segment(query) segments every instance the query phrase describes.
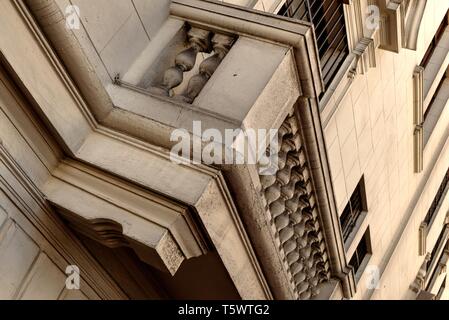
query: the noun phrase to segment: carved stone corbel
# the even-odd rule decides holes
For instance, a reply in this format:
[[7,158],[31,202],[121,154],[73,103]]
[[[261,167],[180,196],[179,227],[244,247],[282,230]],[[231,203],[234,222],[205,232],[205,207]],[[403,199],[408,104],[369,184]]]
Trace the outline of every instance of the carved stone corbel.
[[208,242],[203,236],[201,227],[197,226],[194,218],[190,216],[188,209],[179,207],[145,191],[139,189],[91,168],[73,161],[64,161],[53,173],[54,177],[47,182],[43,189],[46,198],[57,210],[72,229],[81,234],[109,248],[126,247],[132,248],[141,260],[158,269],[174,275],[184,260],[202,255],[209,250]]
[[175,240],[167,229],[158,226],[147,222],[141,224],[141,228],[146,228],[149,236],[147,240],[137,239],[131,230],[134,226],[126,224],[130,221],[120,223],[109,219],[84,217],[74,212],[61,208],[57,208],[57,212],[60,213],[71,229],[109,248],[130,247],[142,261],[160,270],[174,275],[185,258]]

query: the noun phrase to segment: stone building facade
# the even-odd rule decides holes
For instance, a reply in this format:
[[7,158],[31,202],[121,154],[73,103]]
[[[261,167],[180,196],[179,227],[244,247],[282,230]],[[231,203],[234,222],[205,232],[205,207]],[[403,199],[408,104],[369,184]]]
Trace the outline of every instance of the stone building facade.
[[[448,104],[449,28],[449,0],[5,0],[0,2],[0,299],[446,299],[446,268],[449,255],[449,112]],[[276,170],[264,173],[262,162],[227,163],[219,150],[229,149],[224,140],[214,140],[213,163],[196,158],[194,150],[207,148],[205,133],[225,137],[227,132],[259,131],[276,129],[275,140],[264,138],[268,155],[276,154]],[[182,136],[189,138],[188,155],[174,160],[173,151]],[[231,136],[232,154],[238,153],[238,144],[251,145],[247,135]]]

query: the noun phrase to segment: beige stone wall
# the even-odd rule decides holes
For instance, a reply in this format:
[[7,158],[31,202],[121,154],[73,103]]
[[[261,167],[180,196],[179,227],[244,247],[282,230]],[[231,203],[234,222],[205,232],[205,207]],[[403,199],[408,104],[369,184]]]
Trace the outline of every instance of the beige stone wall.
[[[54,252],[47,253],[49,244],[39,236],[38,232],[24,221],[22,227],[16,220],[21,220],[20,214],[17,209],[7,200],[3,192],[0,192],[0,203],[6,208],[0,207],[0,299],[4,300],[17,299],[30,300],[41,299],[45,300],[88,299],[82,290],[68,290],[65,285],[66,279],[66,275],[52,259],[61,259],[54,256]],[[87,286],[84,282],[82,286]],[[34,234],[34,238],[30,235]]]
[[[418,175],[413,172],[413,69],[419,64],[449,5],[447,0],[430,0],[427,5],[419,35],[417,52],[403,48],[398,54],[376,48],[377,67],[370,69],[365,75],[357,75],[352,86],[325,128],[325,135],[338,211],[341,214],[360,179],[364,175],[368,207],[368,214],[355,240],[357,243],[369,224],[373,254],[368,265],[378,267],[382,276],[379,289],[372,291],[366,288],[371,276],[365,272],[359,281],[356,298],[368,298],[373,294],[372,298],[410,298],[412,293],[409,288],[423,260],[418,254],[418,229],[436,192],[449,163],[447,146],[442,149],[440,158],[436,159],[447,136],[449,108],[445,108],[440,121],[433,134],[440,141],[426,148],[424,156],[424,171]],[[355,244],[348,251],[353,251]]]
[[[42,194],[36,189],[49,177],[49,171],[60,156],[60,151],[32,112],[30,107],[24,100],[2,67],[0,67],[0,228],[0,299],[96,299],[106,297],[124,297],[122,293],[68,229],[61,222],[43,198]],[[69,264],[79,266],[81,275],[80,290],[66,290],[66,268]]]

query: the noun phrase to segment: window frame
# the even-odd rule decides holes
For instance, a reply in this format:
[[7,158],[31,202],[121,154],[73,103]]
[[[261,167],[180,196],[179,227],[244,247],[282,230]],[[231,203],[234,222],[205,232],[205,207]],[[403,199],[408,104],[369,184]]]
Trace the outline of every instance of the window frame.
[[[364,231],[362,238],[360,239],[354,252],[348,260],[348,264],[353,270],[356,282],[357,284],[367,267],[372,256],[372,252],[371,237],[369,225]],[[358,257],[360,254],[359,249],[362,244],[364,244],[365,250],[363,257]],[[351,263],[355,257],[357,257],[358,263],[356,267]]]
[[[344,209],[339,218],[339,221],[343,239],[345,246],[349,246],[351,242],[355,239],[360,229],[362,224],[366,217],[368,210],[366,195],[366,189],[365,185],[364,176],[362,177],[354,190],[351,195]],[[350,222],[348,228],[350,228],[349,231],[345,231],[348,229],[342,225],[342,219],[349,205],[349,210],[351,211],[351,215],[355,215],[352,212],[352,200],[357,191],[359,198],[358,202],[360,206],[360,210],[356,215],[355,219],[350,219]]]

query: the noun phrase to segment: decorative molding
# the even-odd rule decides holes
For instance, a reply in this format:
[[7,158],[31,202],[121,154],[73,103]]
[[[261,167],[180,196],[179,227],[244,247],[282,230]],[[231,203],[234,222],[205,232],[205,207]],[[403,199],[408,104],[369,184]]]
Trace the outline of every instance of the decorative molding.
[[[257,14],[225,5],[202,1],[187,2],[204,6],[201,10],[192,10],[192,6],[186,5],[172,9],[172,14],[198,27],[211,26],[221,31],[226,31],[240,35],[246,35],[268,41],[273,40],[286,46],[292,46],[299,76],[302,91],[305,96],[315,97],[320,90],[320,80],[316,76],[319,72],[317,61],[309,59],[316,57],[316,50],[310,26],[299,23],[292,23],[286,19],[274,18],[269,15]],[[162,159],[167,160],[165,155],[155,148],[151,148],[147,144],[109,129],[94,126],[94,132],[82,136],[84,143],[81,148],[74,148],[75,157],[99,167],[105,167],[114,174],[126,176],[129,180],[136,181],[147,188],[155,188],[154,184],[148,181],[148,175],[141,172],[138,177],[126,171],[127,167],[122,165],[131,159],[137,163],[160,163]],[[264,282],[263,274],[258,268],[257,258],[251,251],[251,245],[247,238],[223,179],[219,172],[203,166],[188,166],[178,169],[187,175],[186,171],[193,171],[199,176],[208,182],[206,194],[223,195],[227,202],[230,215],[235,223],[231,225],[239,230],[240,241],[234,241],[239,245],[234,245],[232,253],[241,249],[240,244],[245,244],[248,253],[246,257],[253,263],[247,264],[242,269],[225,251],[230,249],[224,245],[229,242],[216,238],[212,239],[240,293],[245,297],[270,297],[270,290]],[[210,198],[199,196],[194,199],[187,198],[183,193],[180,198],[189,205],[196,208],[207,226],[214,226],[207,213],[210,208]],[[120,131],[133,134],[147,142],[149,136],[160,138],[163,134],[159,129],[154,132],[124,126]],[[111,147],[124,147],[127,152],[127,161],[120,162],[109,157]],[[115,123],[123,123],[124,118],[129,125],[129,116],[125,110],[112,114],[117,117]],[[336,267],[334,275],[340,277],[345,277],[351,272],[341,267]],[[52,42],[58,39],[58,31],[54,30],[47,30],[46,34]],[[87,156],[89,151],[99,146],[105,153]],[[340,255],[335,257],[331,263],[345,265]],[[330,242],[338,242],[338,235],[329,231]],[[331,189],[326,188],[320,192],[326,193],[326,197],[333,198]],[[257,274],[259,281],[256,285],[253,274]],[[211,16],[209,10],[211,6],[216,9]],[[214,208],[224,209],[218,204],[214,203]],[[69,59],[67,55],[61,54],[63,60]],[[110,122],[104,121],[103,125],[111,126]],[[338,226],[334,221],[328,221],[327,227],[332,223]],[[95,103],[89,103],[89,107],[95,108]],[[212,177],[216,180],[207,180],[205,176]],[[83,70],[68,70],[72,72],[83,72]],[[161,193],[167,190],[160,190],[161,186],[156,186]],[[172,187],[169,196],[174,196]],[[229,213],[221,210],[223,216]],[[45,23],[45,19],[41,19],[40,24]],[[253,287],[247,287],[249,281]],[[315,113],[316,121],[320,118]],[[230,10],[237,15],[229,14]],[[59,73],[65,71],[58,69]],[[82,111],[89,113],[88,109]],[[119,125],[114,124],[114,129]],[[66,140],[63,135],[61,140]],[[276,22],[276,28],[272,25]],[[45,43],[46,39],[40,40]],[[148,155],[150,152],[154,157]],[[179,10],[174,14],[175,9]],[[331,220],[335,218],[325,218]]]
[[278,138],[279,144],[279,168],[275,175],[260,175],[263,196],[266,202],[267,215],[270,219],[275,238],[284,257],[285,266],[291,275],[291,280],[300,299],[311,299],[319,294],[319,285],[330,280],[329,264],[326,245],[319,221],[319,216],[306,156],[300,129],[300,125],[295,113],[292,112],[284,122],[279,130]]
[[431,257],[430,253],[428,253],[425,258],[423,263],[420,268],[416,277],[410,288],[413,292],[418,293],[423,290],[425,290],[425,285],[427,274],[427,265],[431,258]]
[[428,226],[426,222],[422,222],[419,228],[419,255],[421,256],[425,255],[427,251],[427,247],[426,244],[427,240]]
[[420,66],[416,66],[414,70],[413,77],[413,97],[414,109],[413,113],[414,119],[414,125],[422,125],[424,120],[424,110],[423,105],[424,101],[423,86],[423,78],[424,68]]
[[174,275],[183,260],[199,256],[206,253],[210,247],[203,233],[195,223],[196,218],[192,217],[185,205],[178,207],[169,202],[164,203],[162,199],[117,179],[72,161],[65,160],[53,173],[53,178],[48,181],[42,189],[46,197],[70,223],[73,228],[84,235],[111,248],[124,246],[131,247],[143,261],[163,271],[167,271]]
[[350,51],[355,49],[358,43],[364,36],[364,27],[363,29],[364,22],[364,18],[361,0],[352,0],[348,2],[343,7],[345,18],[345,23],[347,32],[348,44]]
[[254,37],[293,47],[295,54],[297,70],[300,80],[302,95],[308,97],[317,97],[324,89],[324,85],[320,76],[315,76],[321,74],[318,56],[318,48],[310,24],[298,20],[294,21],[278,16],[274,16],[271,14],[208,0],[173,0],[170,9],[170,14],[174,17],[186,21],[190,24],[204,28],[212,28],[240,36],[245,36]]
[[353,51],[357,58],[357,70],[359,74],[364,74],[368,72],[369,68],[374,68],[377,66],[376,61],[376,56],[374,40],[370,38],[362,38],[357,44]]
[[424,102],[423,91],[423,74],[424,70],[421,66],[417,66],[414,71],[413,78],[413,91],[414,95],[413,99],[414,103],[414,110],[413,112],[415,129],[414,130],[414,171],[416,173],[420,173],[423,169],[423,161],[424,145],[423,140],[424,132],[423,128],[424,118],[423,106]]
[[408,0],[404,1],[407,4],[403,8],[403,24],[404,28],[403,47],[412,50],[417,50],[417,42],[420,28],[427,3],[427,0]]
[[402,45],[402,34],[403,26],[402,28],[401,9],[401,0],[387,0],[386,6],[384,1],[380,0],[381,4],[381,23],[380,27],[381,37],[381,41],[380,48],[386,50],[398,53]]
[[[181,264],[186,259],[176,242],[167,230],[161,230],[161,234],[155,234],[147,235],[149,239],[157,237],[159,241],[150,248],[148,244],[145,244],[132,239],[130,235],[125,235],[123,231],[123,225],[112,220],[101,218],[87,220],[78,214],[62,209],[56,209],[67,222],[69,227],[81,234],[109,248],[113,248],[128,247],[134,250],[138,257],[146,263],[162,271],[175,275]],[[155,229],[153,225],[150,230]],[[140,227],[147,227],[144,224]]]
[[414,135],[413,139],[414,143],[414,172],[417,173],[421,173],[423,169],[423,160],[424,144],[423,139],[424,133],[423,126],[421,125],[416,125],[414,131],[413,135]]
[[424,12],[426,6],[427,0],[378,0],[381,5],[381,24],[380,28],[381,36],[381,48],[387,50],[398,53],[401,48],[416,50],[418,34]]

